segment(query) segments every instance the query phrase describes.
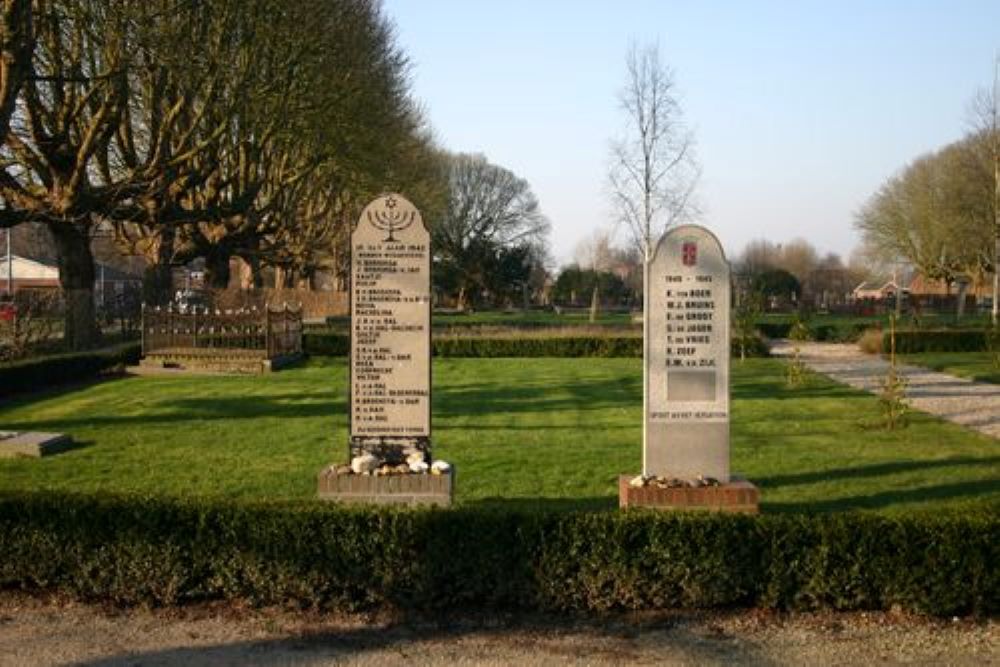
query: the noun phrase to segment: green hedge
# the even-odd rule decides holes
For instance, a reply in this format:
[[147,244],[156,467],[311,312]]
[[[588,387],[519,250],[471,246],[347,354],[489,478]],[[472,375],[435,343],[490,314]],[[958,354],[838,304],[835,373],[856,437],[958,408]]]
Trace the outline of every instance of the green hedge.
[[[642,339],[634,336],[579,336],[581,337],[513,338],[463,337],[459,338],[434,338],[432,345],[433,355],[440,357],[479,357],[483,358],[506,357],[640,357],[642,353]],[[303,344],[306,354],[320,356],[346,356],[350,350],[350,336],[331,332],[314,332],[304,334]],[[760,338],[754,340],[748,349],[749,356],[768,356],[768,348]],[[739,345],[734,343],[732,350],[734,357],[739,355]]]
[[[896,351],[900,353],[949,352],[982,351],[987,349],[987,332],[981,329],[977,330],[905,330],[896,332]],[[890,347],[890,334],[886,331],[883,335],[883,350],[889,351]]]
[[350,338],[348,334],[325,331],[305,331],[302,338],[303,350],[306,354],[314,356],[347,356],[350,352]]
[[[854,342],[858,340],[865,330],[873,326],[871,322],[855,321],[846,321],[835,323],[806,324],[809,332],[808,340],[824,342]],[[759,322],[755,327],[761,334],[770,339],[789,337],[794,323],[790,322],[780,321],[776,322]]]
[[120,366],[137,363],[140,357],[141,349],[139,343],[128,343],[111,348],[77,353],[72,353],[27,359],[7,364],[0,365],[0,398],[19,393],[38,390],[64,383],[80,381],[92,378]]
[[435,510],[345,509],[323,503],[247,504],[38,493],[0,495],[0,588],[58,592],[81,599],[126,604],[171,604],[210,600],[245,601],[257,605],[294,604],[312,608],[352,610],[392,607],[424,609],[517,609],[586,612],[612,610],[742,606],[807,609],[901,609],[941,615],[1000,611],[1000,520],[995,514],[884,516],[860,513],[774,516],[670,515],[647,511],[590,513],[508,512],[475,509]]

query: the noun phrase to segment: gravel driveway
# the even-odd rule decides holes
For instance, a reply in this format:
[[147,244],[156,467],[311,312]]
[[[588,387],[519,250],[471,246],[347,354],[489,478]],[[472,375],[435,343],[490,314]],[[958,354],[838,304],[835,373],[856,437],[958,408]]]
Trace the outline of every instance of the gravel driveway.
[[[907,393],[912,407],[996,438],[1000,438],[1000,385],[978,382],[914,366],[900,365],[899,369],[908,382]],[[839,344],[804,342],[799,344],[801,359],[810,368],[847,385],[874,393],[878,391],[878,383],[886,374],[888,362],[880,356],[865,354],[854,344]],[[778,356],[792,356],[793,345],[785,339],[772,343],[772,353]]]
[[874,664],[979,665],[1000,664],[1000,627],[996,622],[961,619],[931,620],[887,614],[783,614],[759,612],[689,612],[643,616],[613,616],[588,622],[520,616],[439,619],[334,617],[302,612],[235,610],[220,606],[159,610],[104,611],[99,608],[8,594],[0,594],[0,667],[75,665],[90,667],[160,666],[345,665],[643,665],[861,665]]

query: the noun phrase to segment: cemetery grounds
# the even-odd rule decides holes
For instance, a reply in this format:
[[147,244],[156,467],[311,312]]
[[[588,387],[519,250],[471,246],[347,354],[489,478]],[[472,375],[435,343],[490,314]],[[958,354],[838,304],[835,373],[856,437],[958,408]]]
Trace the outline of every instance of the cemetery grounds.
[[[699,612],[581,622],[495,617],[471,621],[319,616],[279,610],[226,609],[212,605],[172,611],[137,611],[120,618],[98,614],[69,600],[8,596],[0,612],[2,645],[47,647],[17,654],[31,662],[94,657],[94,637],[105,637],[102,645],[170,664],[203,660],[241,662],[252,656],[333,656],[365,663],[421,656],[439,661],[499,659],[550,664],[584,652],[610,664],[624,655],[636,661],[751,661],[779,663],[790,655],[818,662],[951,658],[956,665],[995,659],[995,622],[927,620],[886,612],[868,614]],[[132,377],[26,395],[0,403],[0,420],[7,429],[71,432],[80,445],[70,452],[42,460],[0,460],[0,492],[43,489],[88,494],[140,494],[160,497],[314,502],[316,471],[347,456],[347,364],[343,357],[314,357],[294,368],[263,377],[216,376]],[[808,372],[802,387],[789,387],[785,360],[732,359],[732,467],[761,487],[764,514],[859,511],[893,516],[973,511],[994,513],[1000,505],[996,441],[922,413],[912,413],[906,429],[881,429],[877,398]],[[459,470],[455,501],[459,507],[489,507],[501,510],[616,511],[618,473],[637,471],[641,457],[641,360],[631,358],[440,358],[434,360],[434,452]],[[988,359],[965,354],[913,355],[911,363],[941,363],[948,372],[962,365],[988,375]],[[456,318],[443,324],[504,329],[510,320],[486,313],[473,322]],[[545,318],[526,327],[566,326],[567,318]],[[614,331],[629,324],[613,316],[596,324]],[[584,317],[568,326],[589,327]],[[510,327],[503,335],[523,335]]]
[[[0,406],[0,417],[6,429],[68,432],[80,445],[74,451],[41,460],[0,460],[0,491],[40,489],[89,493],[130,493],[182,498],[198,496],[245,500],[312,500],[316,474],[325,464],[347,458],[347,364],[343,358],[312,358],[301,366],[263,377],[216,376],[132,377],[13,399]],[[434,360],[434,453],[458,467],[455,504],[575,510],[612,509],[617,505],[617,475],[638,471],[641,459],[641,360],[625,358],[442,358]],[[761,487],[763,513],[871,510],[884,513],[927,512],[968,508],[995,510],[1000,503],[996,441],[921,413],[913,413],[906,429],[881,429],[877,399],[810,373],[802,387],[788,387],[785,362],[775,359],[732,360],[732,468]]]

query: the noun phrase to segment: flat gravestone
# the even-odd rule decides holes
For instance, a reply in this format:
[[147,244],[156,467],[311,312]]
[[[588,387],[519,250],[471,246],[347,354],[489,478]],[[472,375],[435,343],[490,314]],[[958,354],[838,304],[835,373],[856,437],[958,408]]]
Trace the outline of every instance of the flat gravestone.
[[422,453],[426,462],[430,462],[431,416],[431,354],[430,235],[417,208],[399,194],[387,194],[377,198],[365,208],[352,235],[351,314],[350,454],[352,458],[369,453],[384,463],[399,464],[415,453]]
[[0,431],[0,458],[11,458],[26,457],[37,458],[62,452],[72,447],[73,442],[70,436],[58,433]]
[[730,481],[729,442],[730,396],[729,387],[730,341],[730,269],[719,242],[711,232],[701,226],[685,225],[671,230],[659,240],[649,268],[648,326],[645,351],[646,401],[643,474],[652,477],[691,479],[699,477],[711,478],[725,484]]

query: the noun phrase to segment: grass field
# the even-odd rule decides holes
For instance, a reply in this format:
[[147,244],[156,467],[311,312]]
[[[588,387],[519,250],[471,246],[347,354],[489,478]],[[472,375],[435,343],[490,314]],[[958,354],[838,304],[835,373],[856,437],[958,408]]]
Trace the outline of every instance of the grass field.
[[1000,369],[995,365],[989,352],[937,352],[902,355],[902,359],[906,363],[920,366],[983,382],[1000,383]]
[[[68,431],[82,444],[77,450],[45,459],[0,461],[0,489],[54,489],[259,498],[308,499],[315,493],[315,475],[325,463],[346,458],[346,362],[319,358],[304,366],[263,377],[144,377],[110,381],[60,394],[0,404],[0,428]],[[515,507],[542,506],[555,509],[614,508],[618,473],[637,473],[641,464],[641,362],[635,359],[440,359],[434,365],[434,454],[458,466],[456,503]],[[878,415],[875,399],[813,375],[806,387],[796,390],[785,388],[783,361],[750,360],[733,364],[733,467],[762,487],[764,511],[822,511],[863,508],[889,512],[974,506],[1000,508],[1000,453],[996,441],[916,413],[909,428],[889,432],[872,427]]]

